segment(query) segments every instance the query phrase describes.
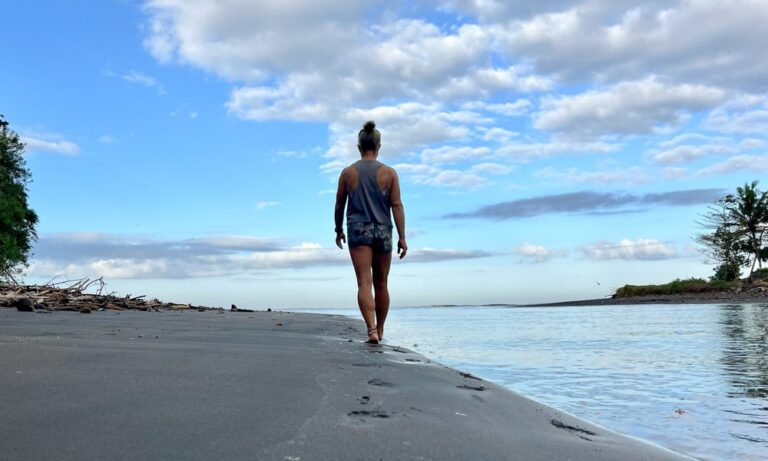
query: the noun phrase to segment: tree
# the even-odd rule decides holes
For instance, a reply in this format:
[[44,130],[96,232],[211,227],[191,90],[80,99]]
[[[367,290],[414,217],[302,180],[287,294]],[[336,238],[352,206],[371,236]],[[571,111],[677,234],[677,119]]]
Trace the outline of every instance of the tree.
[[28,206],[27,185],[31,179],[31,173],[27,168],[23,157],[24,145],[17,134],[8,128],[8,122],[0,114],[0,280],[9,281],[15,281],[14,275],[20,275],[26,266],[31,247],[37,237],[35,227],[38,221],[38,215]]
[[763,245],[768,217],[768,192],[761,192],[757,189],[758,181],[754,181],[750,184],[746,184],[742,187],[738,187],[736,196],[730,195],[726,197],[730,218],[740,234],[742,243],[751,260],[750,277],[754,271],[756,263],[761,270],[765,253]]
[[742,242],[741,234],[732,219],[729,207],[731,203],[725,198],[716,201],[710,205],[702,220],[698,224],[707,231],[696,236],[696,240],[702,247],[708,261],[717,264],[712,280],[732,281],[738,279],[741,274],[741,269],[748,261]]

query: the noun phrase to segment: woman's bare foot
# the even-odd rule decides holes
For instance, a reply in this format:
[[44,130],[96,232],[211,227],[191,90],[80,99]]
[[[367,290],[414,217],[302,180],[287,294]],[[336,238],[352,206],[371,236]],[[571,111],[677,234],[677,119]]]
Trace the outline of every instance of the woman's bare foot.
[[377,330],[379,341],[383,341],[383,325],[377,325]]
[[374,344],[378,344],[380,339],[376,328],[369,328],[368,331],[368,339],[365,343]]

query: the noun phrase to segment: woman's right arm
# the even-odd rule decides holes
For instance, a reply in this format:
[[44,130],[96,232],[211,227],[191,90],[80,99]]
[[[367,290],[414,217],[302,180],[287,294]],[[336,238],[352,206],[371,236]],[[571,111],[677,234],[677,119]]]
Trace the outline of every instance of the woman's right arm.
[[393,180],[390,195],[390,201],[395,224],[399,237],[397,246],[400,259],[405,258],[407,251],[407,246],[405,232],[405,218],[404,207],[402,201],[398,175],[392,167],[392,172]]

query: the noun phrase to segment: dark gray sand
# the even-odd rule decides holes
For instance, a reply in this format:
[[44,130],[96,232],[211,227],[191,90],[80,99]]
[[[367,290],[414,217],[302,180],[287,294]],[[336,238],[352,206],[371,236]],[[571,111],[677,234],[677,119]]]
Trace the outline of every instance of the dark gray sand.
[[484,380],[433,363],[427,358],[400,347],[364,345],[362,323],[338,316],[285,313],[187,312],[183,313],[101,312],[86,314],[63,312],[48,314],[0,310],[0,448],[3,460],[160,460],[431,460],[682,460],[687,458],[558,412]]

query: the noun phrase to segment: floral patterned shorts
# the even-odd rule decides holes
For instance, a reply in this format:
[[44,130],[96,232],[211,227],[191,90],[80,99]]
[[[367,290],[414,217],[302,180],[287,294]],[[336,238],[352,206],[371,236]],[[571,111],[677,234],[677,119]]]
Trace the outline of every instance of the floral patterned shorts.
[[373,223],[349,223],[347,226],[347,236],[348,246],[352,248],[360,246],[368,246],[372,247],[373,251],[378,254],[386,254],[392,252],[392,226]]

